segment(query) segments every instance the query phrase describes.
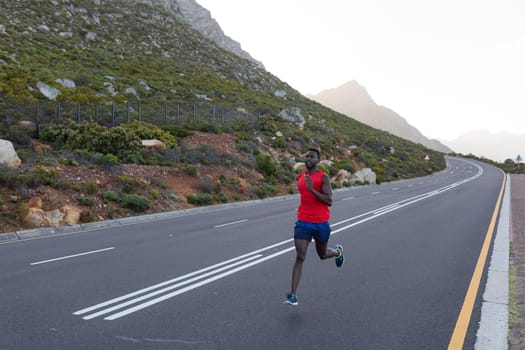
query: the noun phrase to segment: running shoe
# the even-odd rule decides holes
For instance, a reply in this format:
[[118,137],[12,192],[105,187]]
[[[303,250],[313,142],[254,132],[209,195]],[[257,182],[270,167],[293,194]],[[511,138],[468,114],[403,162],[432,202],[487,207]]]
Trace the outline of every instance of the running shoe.
[[341,245],[336,245],[335,248],[338,252],[338,254],[335,259],[335,263],[337,267],[339,267],[343,266],[344,262],[343,246]]
[[286,298],[283,303],[295,306],[299,305],[298,304],[298,300],[296,295],[291,293],[287,294]]

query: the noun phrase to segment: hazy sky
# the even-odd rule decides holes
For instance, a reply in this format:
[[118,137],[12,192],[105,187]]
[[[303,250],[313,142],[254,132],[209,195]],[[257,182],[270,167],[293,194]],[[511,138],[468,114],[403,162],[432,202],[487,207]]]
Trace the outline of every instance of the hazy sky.
[[521,0],[249,0],[195,0],[208,10],[226,34],[241,44],[242,48],[264,64],[266,69],[302,93],[318,93],[326,89],[335,88],[350,80],[356,80],[365,87],[376,103],[394,110],[428,137],[450,140],[469,130],[487,129],[494,133],[504,131],[525,135],[525,1]]

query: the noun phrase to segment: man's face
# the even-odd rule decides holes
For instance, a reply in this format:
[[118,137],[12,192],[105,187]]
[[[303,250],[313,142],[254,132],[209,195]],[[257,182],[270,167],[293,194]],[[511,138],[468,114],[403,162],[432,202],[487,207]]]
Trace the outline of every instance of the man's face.
[[305,167],[309,169],[314,167],[318,164],[319,160],[316,152],[312,151],[308,151],[306,154],[305,159]]

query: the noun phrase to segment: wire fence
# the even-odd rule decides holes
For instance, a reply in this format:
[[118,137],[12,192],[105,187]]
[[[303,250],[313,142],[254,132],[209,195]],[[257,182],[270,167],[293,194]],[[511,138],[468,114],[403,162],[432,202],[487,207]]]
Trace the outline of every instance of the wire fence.
[[249,113],[242,109],[232,109],[202,104],[157,103],[129,102],[122,103],[110,102],[81,103],[53,101],[29,101],[15,100],[0,96],[0,119],[2,123],[2,131],[6,131],[8,127],[16,122],[25,121],[34,122],[36,125],[37,135],[43,127],[53,124],[60,124],[70,121],[80,122],[87,121],[95,122],[106,127],[112,127],[138,120],[161,126],[173,125],[188,126],[193,126],[201,124],[207,124],[228,127],[240,121],[252,122],[260,116],[259,114]]

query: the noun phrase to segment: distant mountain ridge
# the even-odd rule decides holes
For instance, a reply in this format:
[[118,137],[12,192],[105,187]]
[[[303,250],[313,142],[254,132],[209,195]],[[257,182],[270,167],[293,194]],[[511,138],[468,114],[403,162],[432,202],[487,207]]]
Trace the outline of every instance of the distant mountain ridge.
[[376,104],[363,86],[356,81],[352,80],[336,88],[325,90],[315,95],[306,96],[330,108],[375,128],[383,130],[416,143],[419,143],[431,149],[446,153],[453,152],[450,148],[442,144],[440,141],[426,138],[421,132],[411,125],[403,118],[395,112],[388,108]]
[[499,162],[503,162],[507,159],[515,160],[519,153],[523,159],[525,155],[525,134],[518,135],[506,132],[496,133],[492,133],[487,130],[474,130],[465,133],[453,140],[449,141],[441,141],[459,153],[466,154],[472,154],[480,157],[484,157]]

